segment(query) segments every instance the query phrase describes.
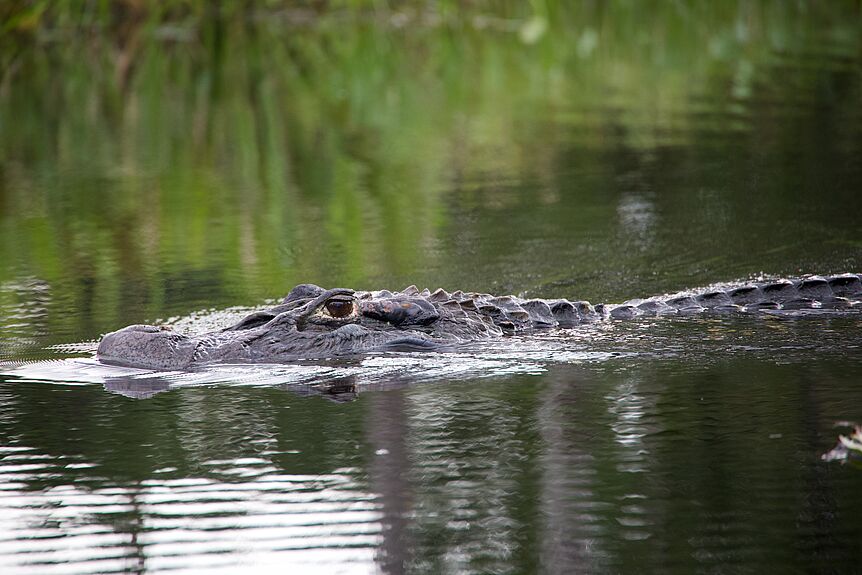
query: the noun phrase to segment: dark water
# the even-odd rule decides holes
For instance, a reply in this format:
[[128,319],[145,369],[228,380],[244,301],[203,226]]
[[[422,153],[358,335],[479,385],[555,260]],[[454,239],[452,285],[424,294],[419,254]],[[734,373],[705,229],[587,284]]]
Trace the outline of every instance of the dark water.
[[129,37],[52,28],[4,55],[0,100],[0,462],[0,570],[5,573],[207,572],[562,573],[583,572],[858,572],[862,567],[862,471],[819,458],[836,443],[835,421],[862,421],[862,318],[856,316],[697,318],[637,322],[517,338],[452,354],[392,354],[275,366],[220,366],[189,373],[156,374],[98,366],[91,358],[99,334],[132,323],[161,321],[189,331],[218,325],[305,282],[373,289],[418,286],[613,301],[759,276],[862,271],[862,22],[858,3],[762,3],[546,4],[534,14],[519,4],[429,11],[327,12],[312,22],[291,11],[234,19],[144,25]]

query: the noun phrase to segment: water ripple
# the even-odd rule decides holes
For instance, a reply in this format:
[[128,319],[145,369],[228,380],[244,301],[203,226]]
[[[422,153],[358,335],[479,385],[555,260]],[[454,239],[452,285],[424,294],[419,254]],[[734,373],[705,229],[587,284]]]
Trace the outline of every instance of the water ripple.
[[[0,532],[0,565],[6,573],[99,573],[141,569],[143,562],[150,569],[184,568],[183,572],[202,569],[235,567],[254,556],[254,566],[281,563],[316,564],[324,572],[367,572],[368,557],[380,542],[380,508],[376,496],[364,490],[351,471],[321,475],[289,475],[272,473],[264,461],[250,458],[210,461],[210,465],[226,470],[259,466],[263,471],[241,483],[227,483],[203,477],[145,481],[135,485],[121,485],[92,489],[66,484],[39,491],[23,490],[23,483],[41,479],[53,466],[49,457],[34,453],[30,463],[10,464],[5,458],[0,461],[0,512],[4,518]],[[19,453],[26,451],[5,448],[6,452]]]

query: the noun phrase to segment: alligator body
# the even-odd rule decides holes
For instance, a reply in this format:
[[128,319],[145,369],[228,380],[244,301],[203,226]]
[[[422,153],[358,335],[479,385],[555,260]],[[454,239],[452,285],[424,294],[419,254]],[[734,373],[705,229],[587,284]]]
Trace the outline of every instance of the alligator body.
[[208,362],[257,362],[276,363],[305,358],[320,358],[382,350],[446,350],[459,344],[503,337],[508,334],[544,329],[567,328],[603,321],[631,319],[644,316],[743,313],[781,313],[785,310],[807,310],[862,311],[862,278],[855,273],[750,283],[634,300],[615,305],[556,299],[530,299],[474,293],[419,290],[413,286],[399,292],[365,292],[346,289],[326,289],[310,284],[297,285],[278,306],[252,314],[226,329],[191,337],[164,328],[148,325],[134,325],[105,335],[98,348],[97,356],[103,362],[160,370],[186,369]]

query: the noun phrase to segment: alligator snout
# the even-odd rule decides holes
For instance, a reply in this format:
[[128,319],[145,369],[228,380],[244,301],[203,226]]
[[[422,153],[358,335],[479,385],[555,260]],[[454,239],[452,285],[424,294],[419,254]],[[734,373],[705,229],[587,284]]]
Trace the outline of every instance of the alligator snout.
[[426,326],[438,320],[441,316],[434,305],[423,299],[415,298],[389,298],[377,300],[365,300],[360,303],[360,310],[363,316],[386,322],[394,326]]
[[184,369],[192,363],[197,345],[196,341],[184,335],[155,326],[147,325],[133,325],[105,335],[98,347],[97,356],[103,362],[124,365],[132,365],[149,369]]

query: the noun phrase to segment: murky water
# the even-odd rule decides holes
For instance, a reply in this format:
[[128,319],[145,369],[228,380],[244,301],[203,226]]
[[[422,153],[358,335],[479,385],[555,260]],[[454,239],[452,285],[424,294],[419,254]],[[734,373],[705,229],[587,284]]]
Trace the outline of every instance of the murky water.
[[91,358],[99,334],[136,322],[168,323],[187,331],[220,325],[304,282],[369,289],[423,286],[610,302],[753,277],[862,271],[862,46],[859,7],[853,3],[556,4],[548,1],[546,20],[515,4],[493,12],[332,13],[311,24],[292,12],[261,18],[143,26],[134,42],[88,34],[73,42],[59,29],[12,57],[0,88],[0,525],[0,571],[4,573],[213,572],[555,573],[736,571],[853,572],[862,568],[862,471],[819,459],[836,441],[835,421],[862,421],[862,319],[859,315],[666,318],[525,336],[448,353],[394,353],[283,365],[220,365],[189,372],[158,373],[102,366]]

